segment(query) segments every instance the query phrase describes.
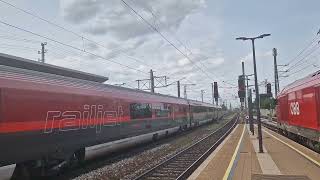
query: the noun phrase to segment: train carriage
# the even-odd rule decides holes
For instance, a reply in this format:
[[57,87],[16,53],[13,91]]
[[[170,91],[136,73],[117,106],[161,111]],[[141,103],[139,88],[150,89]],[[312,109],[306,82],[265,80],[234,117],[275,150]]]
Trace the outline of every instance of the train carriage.
[[296,81],[284,88],[277,98],[277,115],[278,127],[282,132],[300,140],[305,142],[312,147],[315,147],[320,141],[320,110],[320,70],[302,79]]
[[78,162],[83,161],[87,154],[87,149],[106,143],[136,137],[145,137],[150,134],[154,139],[160,133],[167,133],[174,129],[181,129],[200,124],[221,116],[213,105],[174,97],[114,86],[68,77],[7,66],[0,66],[0,142],[1,146],[0,153],[0,166],[4,166],[17,163],[16,172],[24,171],[42,173],[60,167],[73,161]]

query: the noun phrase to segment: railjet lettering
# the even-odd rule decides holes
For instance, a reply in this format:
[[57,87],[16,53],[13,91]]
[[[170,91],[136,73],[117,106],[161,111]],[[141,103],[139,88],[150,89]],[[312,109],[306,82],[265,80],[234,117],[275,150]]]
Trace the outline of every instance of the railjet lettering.
[[67,131],[84,129],[91,128],[96,128],[96,132],[99,133],[101,132],[103,126],[115,126],[120,125],[120,121],[122,120],[123,115],[123,111],[122,106],[118,106],[117,111],[104,111],[103,105],[83,105],[83,111],[48,111],[47,113],[45,126],[44,133],[52,133],[53,130],[60,131]]

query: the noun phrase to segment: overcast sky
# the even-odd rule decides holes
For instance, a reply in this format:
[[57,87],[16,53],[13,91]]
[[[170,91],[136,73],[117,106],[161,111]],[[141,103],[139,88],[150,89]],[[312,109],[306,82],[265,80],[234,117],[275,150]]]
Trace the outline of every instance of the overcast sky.
[[[241,60],[245,61],[247,74],[253,74],[251,42],[235,41],[237,36],[255,36],[270,32],[272,36],[256,41],[256,51],[259,82],[266,80],[273,83],[273,65],[272,48],[278,48],[278,64],[286,64],[296,57],[303,48],[308,47],[308,43],[314,39],[313,44],[290,64],[289,68],[301,59],[303,63],[291,68],[289,72],[289,77],[281,79],[281,87],[318,69],[317,34],[319,27],[318,20],[320,16],[319,1],[281,0],[258,1],[254,0],[231,1],[203,0],[127,0],[124,1],[164,36],[161,36],[130,9],[120,0],[8,0],[8,2],[65,28],[67,31],[47,23],[0,2],[0,20],[19,27],[51,38],[77,48],[76,50],[31,34],[0,24],[0,52],[36,60],[40,57],[37,52],[40,48],[40,42],[48,42],[45,62],[110,77],[109,84],[126,83],[125,87],[137,88],[135,80],[148,78],[149,69],[154,69],[156,76],[169,76],[169,83],[184,78],[181,83],[193,83],[197,85],[188,87],[188,98],[200,100],[200,90],[205,90],[205,101],[211,102],[211,82],[217,81],[220,87],[220,95],[223,101],[235,103],[239,100],[235,99],[236,93],[237,78],[241,71]],[[160,93],[176,95],[176,84],[166,88],[155,89]],[[265,87],[261,86],[260,92],[265,92]],[[93,43],[85,39],[89,39],[100,44]],[[103,59],[93,55],[94,54],[104,58]],[[69,31],[77,33],[77,36]]]

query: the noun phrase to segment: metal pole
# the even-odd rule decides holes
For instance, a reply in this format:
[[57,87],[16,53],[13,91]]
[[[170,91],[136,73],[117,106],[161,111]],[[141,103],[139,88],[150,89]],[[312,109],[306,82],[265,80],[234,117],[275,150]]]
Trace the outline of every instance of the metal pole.
[[48,51],[44,48],[46,47],[44,46],[48,44],[45,42],[43,43],[41,43],[41,51],[38,51],[38,54],[41,54],[41,59],[38,60],[43,63],[45,62],[45,53]]
[[201,90],[201,100],[203,103],[203,98],[204,90]]
[[43,63],[45,59],[45,57],[44,53],[45,55],[44,50],[44,43],[41,43],[42,48],[41,51],[41,62]]
[[279,84],[278,75],[277,62],[276,58],[277,54],[277,49],[275,48],[273,48],[274,64],[274,74],[275,78],[274,76],[275,80],[275,99],[277,96]]
[[[245,74],[244,63],[242,60],[242,73],[244,78],[246,78]],[[247,92],[245,92],[245,110],[247,110],[247,97],[246,99],[247,95]],[[246,88],[245,89],[246,91]]]
[[259,89],[257,77],[256,59],[255,54],[255,49],[254,38],[251,39],[252,43],[253,56],[254,72],[255,84],[256,100],[257,120],[258,126],[258,130],[259,148],[259,153],[263,153],[263,148],[262,143],[263,145],[262,138],[261,124],[260,113],[260,104]]
[[213,83],[211,83],[212,87],[212,103],[214,106],[214,87]]
[[248,91],[248,106],[249,120],[249,124],[250,130],[252,133],[252,135],[254,135],[254,131],[253,120],[252,107],[253,109],[252,98],[252,92],[250,88]]
[[152,68],[150,71],[150,84],[151,82],[150,86],[151,92],[154,93],[154,78]]
[[177,88],[178,94],[178,98],[180,98],[180,81],[177,81]]
[[187,85],[184,85],[184,98],[187,99]]
[[[249,86],[248,83],[249,79],[248,76],[245,76],[246,80],[246,88],[247,94],[249,94],[249,88],[248,90]],[[249,107],[249,103],[248,101],[248,105]],[[248,95],[246,96],[248,97]]]
[[137,81],[138,89],[140,89],[140,80],[135,80]]
[[219,97],[218,86],[217,82],[214,82],[214,96],[216,104],[217,107],[219,103],[218,104]]

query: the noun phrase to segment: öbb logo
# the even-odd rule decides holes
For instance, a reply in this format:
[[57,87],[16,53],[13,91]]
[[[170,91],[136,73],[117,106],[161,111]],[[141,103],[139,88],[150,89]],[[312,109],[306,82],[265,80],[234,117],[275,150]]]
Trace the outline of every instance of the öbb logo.
[[292,115],[300,115],[300,110],[299,103],[297,102],[291,102],[290,105],[290,111]]

